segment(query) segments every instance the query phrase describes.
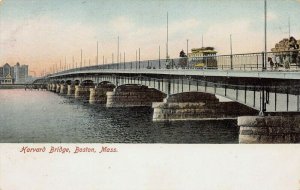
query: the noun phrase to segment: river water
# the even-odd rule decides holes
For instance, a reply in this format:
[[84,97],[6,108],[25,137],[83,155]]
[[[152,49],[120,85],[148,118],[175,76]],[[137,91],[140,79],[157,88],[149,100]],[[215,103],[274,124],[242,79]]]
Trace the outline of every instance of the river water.
[[60,95],[46,91],[27,91],[20,89],[11,89],[7,90],[0,90],[0,142],[3,143],[214,143],[238,143],[238,134],[239,130],[235,121],[185,121],[163,122],[152,122],[152,108],[143,107],[127,108],[109,108],[99,105],[90,105],[89,103],[80,101],[73,98]]

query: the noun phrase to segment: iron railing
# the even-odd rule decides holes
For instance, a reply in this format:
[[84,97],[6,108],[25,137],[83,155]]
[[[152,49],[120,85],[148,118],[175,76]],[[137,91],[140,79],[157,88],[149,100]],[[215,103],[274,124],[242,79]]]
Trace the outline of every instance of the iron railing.
[[[271,52],[263,53],[265,52],[257,53],[238,54],[228,55],[217,55],[213,56],[193,57],[187,57],[171,59],[163,59],[151,60],[135,61],[123,62],[81,67],[60,71],[53,73],[54,74],[62,74],[70,72],[80,71],[99,70],[130,70],[153,69],[195,69],[204,70],[208,69],[221,70],[229,70],[252,71],[300,71],[300,57],[299,50],[292,50],[294,51]],[[265,60],[269,60],[266,63]]]

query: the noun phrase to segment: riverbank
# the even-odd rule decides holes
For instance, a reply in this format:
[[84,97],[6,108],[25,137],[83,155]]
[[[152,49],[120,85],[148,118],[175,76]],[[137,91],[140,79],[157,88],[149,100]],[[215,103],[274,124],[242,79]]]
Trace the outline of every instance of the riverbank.
[[24,89],[25,88],[25,84],[0,84],[0,89]]

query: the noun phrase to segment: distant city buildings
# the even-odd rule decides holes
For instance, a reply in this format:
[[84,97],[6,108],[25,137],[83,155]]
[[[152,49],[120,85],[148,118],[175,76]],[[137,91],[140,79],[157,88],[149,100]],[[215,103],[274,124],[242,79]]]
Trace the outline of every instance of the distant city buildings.
[[20,65],[18,62],[15,66],[11,66],[7,63],[2,66],[4,67],[0,67],[0,84],[22,84],[26,83],[29,78],[28,75],[28,65]]

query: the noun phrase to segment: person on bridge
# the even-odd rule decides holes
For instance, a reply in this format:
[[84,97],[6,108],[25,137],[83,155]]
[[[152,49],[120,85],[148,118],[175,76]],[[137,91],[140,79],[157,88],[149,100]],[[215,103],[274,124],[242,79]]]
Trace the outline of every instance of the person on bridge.
[[289,40],[289,51],[291,51],[290,54],[290,62],[295,64],[298,65],[298,64],[297,61],[298,63],[297,57],[298,59],[299,45],[298,46],[297,41],[292,35]]
[[290,69],[290,65],[289,56],[285,55],[284,56],[283,61],[284,59],[284,65],[285,69]]
[[271,57],[268,57],[268,61],[270,65],[271,69],[272,70],[273,70],[274,64],[274,63]]
[[187,57],[187,56],[183,50],[181,50],[179,56],[180,57]]

